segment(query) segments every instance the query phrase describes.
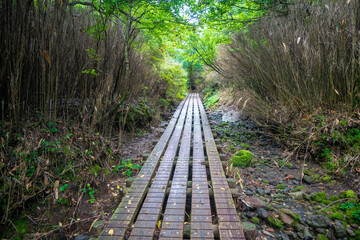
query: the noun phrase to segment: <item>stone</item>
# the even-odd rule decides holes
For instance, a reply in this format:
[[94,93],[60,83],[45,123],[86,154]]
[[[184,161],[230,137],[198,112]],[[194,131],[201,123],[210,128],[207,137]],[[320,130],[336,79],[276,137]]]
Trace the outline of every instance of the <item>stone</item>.
[[260,218],[264,219],[268,218],[269,214],[268,214],[267,210],[266,210],[263,208],[259,208],[258,207],[257,212]]
[[278,193],[279,194],[275,194],[274,197],[276,199],[284,199],[284,200],[288,198],[288,196],[287,195]]
[[255,239],[257,235],[256,226],[256,225],[250,222],[243,222],[242,225],[243,229],[246,239]]
[[281,239],[284,240],[290,240],[290,239],[286,234],[282,233],[280,233]]
[[280,216],[281,221],[288,226],[294,225],[292,224],[295,222],[294,218],[293,218],[285,213],[281,212],[280,212],[279,216]]
[[253,209],[263,208],[265,209],[269,209],[269,207],[267,203],[256,197],[250,196],[252,197],[246,197],[242,200],[245,204],[247,206]]
[[350,228],[346,228],[346,230],[349,236],[351,237],[355,237],[356,235],[352,229]]
[[322,228],[316,228],[316,232],[320,233],[321,234],[325,234],[326,233],[326,229]]
[[343,238],[347,236],[347,230],[345,226],[343,226],[342,221],[339,220],[335,220],[334,223],[335,236],[339,238]]
[[317,228],[325,228],[329,227],[331,220],[326,217],[322,215],[310,215],[312,214],[308,215],[305,221],[307,225]]
[[90,239],[90,237],[86,235],[84,235],[80,234],[76,236],[75,239],[76,240],[86,240]]
[[270,225],[281,230],[285,227],[283,225],[281,221],[281,220],[270,217],[268,217],[267,220]]
[[303,200],[304,198],[304,192],[300,191],[301,192],[292,192],[288,194],[293,198],[297,200]]
[[287,235],[292,239],[297,239],[297,234],[295,232],[289,231],[285,231],[286,236]]
[[265,191],[261,188],[257,188],[256,190],[259,195],[264,195]]
[[309,184],[313,183],[314,181],[313,177],[308,175],[305,175],[303,178],[304,181]]
[[256,217],[253,217],[249,220],[253,223],[256,224],[260,224],[260,219]]
[[294,227],[297,232],[298,232],[302,231],[304,227],[302,227],[304,226],[299,223],[295,223],[293,227]]
[[235,122],[239,121],[245,117],[243,112],[242,110],[240,111],[230,111],[225,113],[222,117],[222,121],[225,122]]
[[103,220],[100,220],[96,221],[93,225],[93,229],[94,235],[95,237],[99,237],[105,225],[105,221]]
[[299,215],[297,215],[299,214],[289,209],[283,208],[279,210],[281,211],[279,212],[284,213],[292,217],[295,221],[299,221],[300,219]]
[[314,237],[310,232],[308,228],[305,228],[304,231],[304,239],[310,240],[315,238]]
[[271,189],[266,189],[265,192],[266,195],[270,195],[272,191]]

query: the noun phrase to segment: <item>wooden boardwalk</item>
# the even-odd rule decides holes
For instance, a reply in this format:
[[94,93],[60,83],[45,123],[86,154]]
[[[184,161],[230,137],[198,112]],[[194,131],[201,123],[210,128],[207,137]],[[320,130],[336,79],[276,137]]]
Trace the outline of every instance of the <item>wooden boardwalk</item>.
[[205,111],[198,94],[190,94],[178,107],[174,114],[165,131],[145,163],[138,175],[111,218],[108,224],[100,236],[100,240],[121,239],[151,239],[155,238],[164,239],[245,239],[240,222],[226,178],[215,142]]

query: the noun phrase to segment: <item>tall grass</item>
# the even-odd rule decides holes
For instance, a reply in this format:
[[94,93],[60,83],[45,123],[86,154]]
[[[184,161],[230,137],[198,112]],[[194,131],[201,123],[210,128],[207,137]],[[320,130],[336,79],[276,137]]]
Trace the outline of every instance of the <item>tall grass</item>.
[[247,32],[242,32],[235,35],[232,43],[227,46],[227,53],[222,55],[224,67],[232,72],[234,82],[246,87],[250,93],[254,107],[253,116],[263,122],[274,124],[286,124],[290,121],[308,117],[314,112],[339,108],[345,112],[352,112],[359,103],[359,83],[360,71],[359,58],[360,20],[359,1],[338,1],[325,2],[317,1],[296,1],[290,8],[290,13],[285,17],[277,17],[270,14],[260,22],[250,26]]
[[331,149],[332,165],[339,167],[341,162],[345,165],[356,163],[359,155],[359,143],[353,139],[352,131],[360,127],[360,51],[360,2],[339,0],[329,1],[304,1],[296,0],[289,3],[288,14],[280,17],[270,12],[259,21],[248,26],[246,30],[232,35],[233,42],[220,48],[220,63],[230,76],[226,81],[235,86],[245,94],[243,100],[247,101],[246,110],[253,119],[267,127],[278,137],[297,153],[305,151],[305,159],[309,151],[313,155],[326,160],[323,153],[326,149]]
[[[163,84],[153,72],[151,60],[152,52],[140,51],[130,48],[130,78],[125,78],[124,41],[119,26],[108,17],[99,14],[89,7],[76,8],[66,5],[67,1],[51,1],[47,0],[33,1],[15,1],[7,0],[2,3],[0,22],[0,39],[0,101],[2,108],[2,120],[10,121],[13,127],[17,127],[20,121],[35,111],[39,111],[45,119],[55,119],[72,120],[102,129],[106,129],[112,126],[118,112],[125,111],[121,107],[125,103],[137,99],[145,94],[155,99],[161,94],[154,91],[156,84]],[[136,41],[140,42],[136,49],[141,49],[142,42],[139,33]]]

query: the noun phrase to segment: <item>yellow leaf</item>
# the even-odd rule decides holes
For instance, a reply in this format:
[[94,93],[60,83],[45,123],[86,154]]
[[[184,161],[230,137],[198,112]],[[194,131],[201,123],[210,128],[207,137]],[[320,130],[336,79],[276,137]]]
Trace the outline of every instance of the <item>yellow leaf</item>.
[[49,64],[51,67],[51,62],[50,57],[47,51],[45,50],[43,50],[43,53],[46,60]]
[[169,225],[171,223],[165,222],[166,225]]
[[176,202],[174,202],[173,205],[176,205]]
[[108,233],[110,233],[108,234],[112,236],[114,234],[114,230],[112,229],[110,229]]
[[143,175],[142,175],[138,178],[143,178],[145,176]]
[[222,187],[221,190],[224,191],[226,189]]
[[117,189],[120,189],[120,187],[121,186],[117,185]]
[[159,220],[158,224],[158,228],[162,227],[161,226],[161,220]]

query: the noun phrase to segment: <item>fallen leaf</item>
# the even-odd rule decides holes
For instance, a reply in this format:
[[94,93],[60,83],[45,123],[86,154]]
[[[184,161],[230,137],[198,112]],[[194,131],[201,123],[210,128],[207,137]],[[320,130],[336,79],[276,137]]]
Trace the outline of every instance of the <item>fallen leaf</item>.
[[114,234],[114,230],[112,229],[110,229],[108,233],[110,233],[108,234],[112,236]]

